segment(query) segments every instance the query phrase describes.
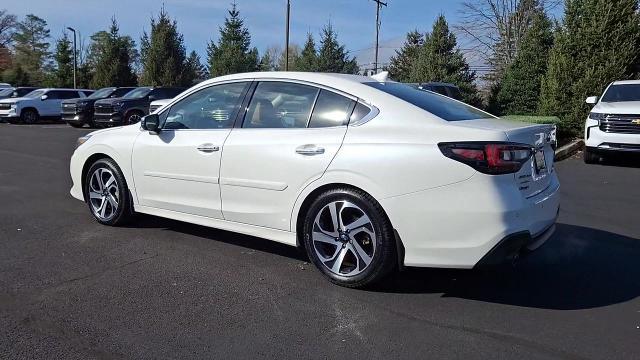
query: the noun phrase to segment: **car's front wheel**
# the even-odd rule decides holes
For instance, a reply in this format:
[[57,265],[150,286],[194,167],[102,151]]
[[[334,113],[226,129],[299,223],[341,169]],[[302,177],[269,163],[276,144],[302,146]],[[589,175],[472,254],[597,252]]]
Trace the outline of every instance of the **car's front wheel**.
[[329,190],[323,193],[311,204],[305,218],[303,230],[305,247],[309,257],[317,268],[334,283],[348,287],[363,287],[378,281],[391,272],[397,261],[395,239],[392,227],[382,208],[375,199],[362,191],[348,188]]
[[141,112],[139,111],[132,111],[126,115],[124,124],[127,125],[134,124],[140,122],[142,118],[145,115]]
[[25,123],[26,124],[33,124],[38,122],[39,120],[39,115],[37,111],[33,109],[26,109],[22,111],[21,116],[21,122]]
[[131,201],[124,176],[114,161],[110,159],[101,159],[93,163],[86,175],[85,182],[85,194],[90,211],[97,221],[103,224],[113,226],[120,225],[128,221],[132,217],[131,205]]
[[584,162],[587,164],[593,164],[597,163],[601,160],[601,156],[588,148],[589,147],[585,147],[584,152]]

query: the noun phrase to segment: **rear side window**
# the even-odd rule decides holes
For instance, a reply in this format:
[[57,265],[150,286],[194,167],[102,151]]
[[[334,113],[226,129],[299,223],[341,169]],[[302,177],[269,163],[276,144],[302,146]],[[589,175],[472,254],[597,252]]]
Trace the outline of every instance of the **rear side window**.
[[399,98],[424,110],[446,121],[457,121],[488,118],[494,118],[493,116],[473,107],[446,97],[416,89],[401,83],[389,82],[385,83],[373,82],[365,83],[365,84]]
[[349,121],[350,116],[354,109],[355,101],[340,95],[325,90],[321,90],[315,105],[309,124],[309,128],[332,127],[346,125]]
[[245,116],[243,124],[243,128],[306,128],[309,120],[314,102],[318,94],[319,89],[314,87],[305,85],[285,82],[260,82],[256,88]]

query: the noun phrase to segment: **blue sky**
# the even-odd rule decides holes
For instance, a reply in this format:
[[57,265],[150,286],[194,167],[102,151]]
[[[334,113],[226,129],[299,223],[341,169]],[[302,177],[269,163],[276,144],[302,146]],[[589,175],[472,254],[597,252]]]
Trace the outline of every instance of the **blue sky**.
[[[66,26],[76,27],[85,38],[95,32],[107,28],[113,15],[117,18],[123,33],[130,35],[138,42],[143,30],[149,30],[149,18],[158,13],[162,5],[162,1],[146,0],[26,0],[6,2],[2,7],[21,17],[29,13],[33,13],[45,19],[49,24],[53,38],[59,37]],[[375,31],[375,3],[370,0],[292,0],[291,42],[302,44],[308,31],[316,35],[329,20],[338,32],[339,38],[353,54],[365,58],[370,57]],[[452,24],[459,18],[460,0],[388,0],[389,6],[382,9],[381,47],[381,59],[393,53],[393,47],[401,44],[407,31],[417,28],[422,31],[427,31],[438,14],[443,13]],[[169,14],[178,21],[179,30],[183,33],[187,49],[197,51],[204,59],[206,46],[209,40],[218,38],[218,27],[222,25],[232,0],[165,0],[164,4]],[[261,52],[269,46],[279,45],[283,48],[284,38],[286,0],[236,0],[240,13],[252,35],[252,42]]]

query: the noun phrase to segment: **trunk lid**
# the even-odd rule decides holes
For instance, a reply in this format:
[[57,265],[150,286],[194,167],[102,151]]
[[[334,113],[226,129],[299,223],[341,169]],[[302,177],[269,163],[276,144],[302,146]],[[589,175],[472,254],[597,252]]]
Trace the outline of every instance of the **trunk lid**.
[[546,124],[531,124],[505,120],[494,118],[496,119],[482,119],[451,122],[452,125],[487,130],[494,130],[504,132],[507,141],[531,146],[534,151],[533,155],[513,177],[516,182],[520,191],[525,198],[532,198],[547,189],[551,183],[551,175],[555,172],[554,163],[556,139],[556,129],[554,125]]

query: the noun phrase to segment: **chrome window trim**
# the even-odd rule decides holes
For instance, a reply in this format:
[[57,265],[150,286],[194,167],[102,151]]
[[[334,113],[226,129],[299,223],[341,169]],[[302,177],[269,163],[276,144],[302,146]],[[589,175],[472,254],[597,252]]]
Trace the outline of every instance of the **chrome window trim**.
[[366,103],[362,101],[359,99],[357,102],[356,107],[359,103],[360,104],[369,108],[370,110],[368,114],[363,117],[359,120],[353,121],[349,121],[348,127],[349,126],[356,126],[354,127],[360,126],[368,122],[378,116],[380,112],[378,108],[371,104]]

